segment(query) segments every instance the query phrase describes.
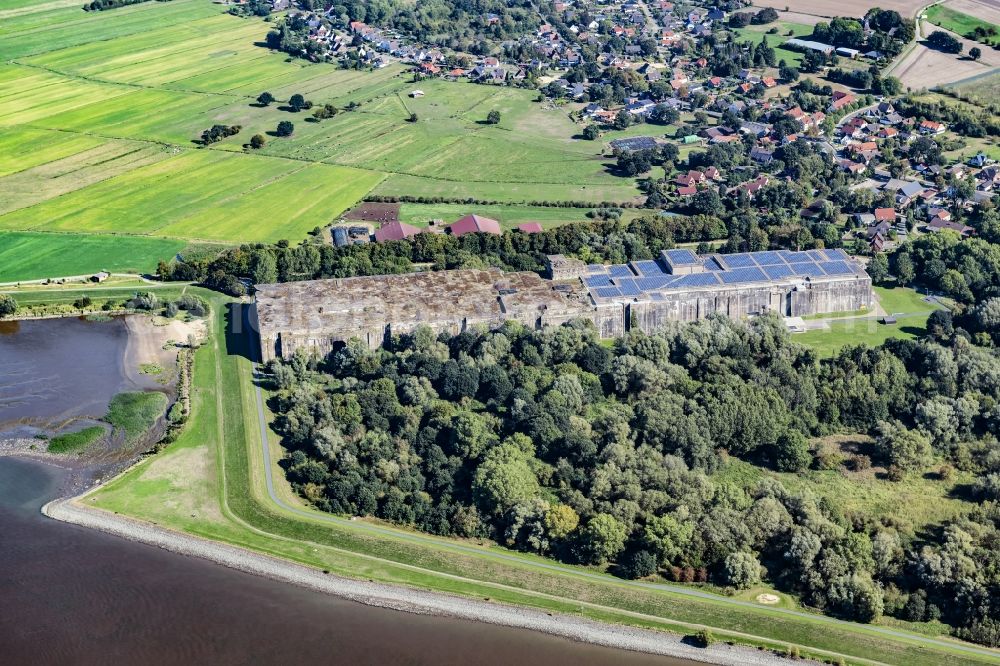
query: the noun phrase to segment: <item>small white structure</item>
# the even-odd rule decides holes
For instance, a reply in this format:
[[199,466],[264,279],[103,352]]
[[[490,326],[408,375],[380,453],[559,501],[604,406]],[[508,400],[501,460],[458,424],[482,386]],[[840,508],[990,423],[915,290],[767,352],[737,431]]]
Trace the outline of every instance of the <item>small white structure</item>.
[[421,90],[414,90],[409,93],[409,97],[414,98],[419,98],[424,96],[426,94]]
[[805,332],[807,329],[806,323],[802,317],[794,316],[796,317],[784,317],[784,322],[789,332],[794,333],[798,333]]

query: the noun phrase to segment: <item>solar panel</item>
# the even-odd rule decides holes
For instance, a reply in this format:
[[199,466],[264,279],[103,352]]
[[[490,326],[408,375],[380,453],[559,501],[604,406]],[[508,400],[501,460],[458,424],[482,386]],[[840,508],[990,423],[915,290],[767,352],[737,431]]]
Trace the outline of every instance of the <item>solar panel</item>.
[[609,267],[609,272],[612,277],[634,277],[634,274],[631,270],[627,265],[613,265]]
[[636,271],[638,271],[640,275],[647,276],[664,275],[666,272],[658,261],[651,260],[644,260],[633,262],[632,265]]
[[611,287],[600,287],[595,290],[596,295],[603,298],[613,298],[620,297],[621,293],[618,288],[613,286]]
[[698,263],[698,258],[690,249],[674,249],[672,250],[666,250],[665,253],[668,259],[675,265],[690,265]]
[[589,264],[587,268],[589,273],[607,273],[607,267],[602,264]]
[[794,270],[787,265],[781,264],[782,265],[766,266],[763,269],[769,278],[773,280],[781,279],[795,274]]
[[815,263],[801,263],[793,266],[794,269],[797,275],[801,275],[813,277],[823,277],[825,274],[819,266]]
[[703,267],[708,271],[720,271],[725,270],[718,260],[714,258],[709,258],[703,263]]
[[800,263],[813,262],[814,260],[805,252],[790,252],[783,258],[789,263],[796,264]]
[[641,293],[634,279],[628,278],[624,279],[616,279],[615,281],[616,285],[623,296],[637,296]]
[[751,268],[756,266],[749,254],[732,254],[730,255],[723,255],[721,258],[729,268]]
[[826,249],[825,252],[830,261],[847,261],[849,258],[847,254],[841,249]]
[[753,268],[740,268],[724,272],[719,274],[725,284],[729,284],[746,282],[765,281],[769,278],[758,268]]
[[825,254],[822,250],[811,250],[807,252],[807,253],[810,258],[817,262],[827,261],[827,258]]
[[842,261],[831,261],[818,264],[825,272],[828,275],[839,275],[850,274],[854,272],[846,262]]
[[765,252],[760,252],[752,253],[752,258],[758,265],[763,266],[783,264],[785,263],[781,255],[778,252],[769,251]]
[[651,277],[637,278],[635,282],[638,288],[642,291],[651,291],[663,288],[672,282],[673,278],[669,276],[663,276],[661,277]]
[[598,275],[596,276],[589,276],[584,279],[585,284],[589,287],[592,288],[611,286],[613,284],[607,275]]
[[687,288],[696,287],[713,286],[718,285],[717,273],[695,273],[688,275],[682,276],[678,278],[670,284],[670,288],[689,287]]

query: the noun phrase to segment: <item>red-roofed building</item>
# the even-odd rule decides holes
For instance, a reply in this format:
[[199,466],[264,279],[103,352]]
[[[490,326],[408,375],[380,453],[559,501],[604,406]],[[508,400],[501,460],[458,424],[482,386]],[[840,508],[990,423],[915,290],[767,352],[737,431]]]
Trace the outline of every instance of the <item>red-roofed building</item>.
[[877,208],[874,213],[875,215],[876,221],[882,221],[895,222],[897,214],[894,208]]
[[544,230],[539,222],[528,222],[517,225],[516,229],[521,232],[530,234],[535,233],[540,233]]
[[501,236],[502,232],[498,221],[472,214],[464,216],[452,224],[447,227],[448,232],[457,237],[470,233],[489,233]]
[[420,229],[411,225],[397,221],[382,225],[379,229],[374,232],[374,237],[377,242],[382,242],[398,240],[402,240],[422,232]]

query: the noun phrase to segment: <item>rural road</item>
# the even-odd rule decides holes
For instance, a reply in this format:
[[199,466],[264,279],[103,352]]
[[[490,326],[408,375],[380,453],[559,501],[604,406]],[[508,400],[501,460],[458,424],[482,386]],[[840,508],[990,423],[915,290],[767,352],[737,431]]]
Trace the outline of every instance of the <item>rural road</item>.
[[[262,391],[257,380],[260,376],[260,366],[255,362],[253,375],[262,449],[264,474],[267,492],[272,502],[286,511],[302,517],[348,528],[421,544],[440,547],[444,541],[436,538],[383,527],[361,521],[352,521],[338,516],[310,511],[288,504],[277,493],[274,486],[271,453]],[[553,562],[539,562],[448,541],[447,548],[480,557],[485,556],[532,568],[568,574],[607,583],[610,577]],[[863,625],[865,630],[890,637],[939,646],[1000,660],[1000,651],[952,641],[931,638],[880,626]],[[671,584],[612,579],[614,583],[650,590],[663,591],[761,611],[765,607],[751,602],[731,599],[699,590]],[[855,629],[860,625],[831,617],[783,608],[767,607],[766,611],[787,615],[834,626],[843,626]]]

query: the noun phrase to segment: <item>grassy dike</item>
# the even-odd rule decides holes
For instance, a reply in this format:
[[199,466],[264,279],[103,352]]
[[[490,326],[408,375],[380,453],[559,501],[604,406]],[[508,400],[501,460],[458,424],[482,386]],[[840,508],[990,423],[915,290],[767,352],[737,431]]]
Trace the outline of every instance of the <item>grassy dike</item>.
[[215,293],[197,290],[213,306],[211,339],[197,352],[192,396],[193,416],[180,438],[160,454],[151,457],[81,499],[84,504],[143,519],[164,527],[278,556],[340,575],[522,605],[612,622],[685,633],[707,626],[722,640],[780,649],[792,644],[802,646],[804,656],[850,663],[949,664],[1000,663],[1000,654],[943,639],[928,639],[915,633],[885,634],[888,629],[834,621],[825,617],[748,604],[678,586],[621,581],[596,570],[559,564],[551,560],[466,541],[443,539],[365,521],[352,521],[313,511],[297,503],[275,466],[275,480],[282,507],[268,496],[264,482],[264,461],[261,447],[249,339],[229,332],[231,303]]

